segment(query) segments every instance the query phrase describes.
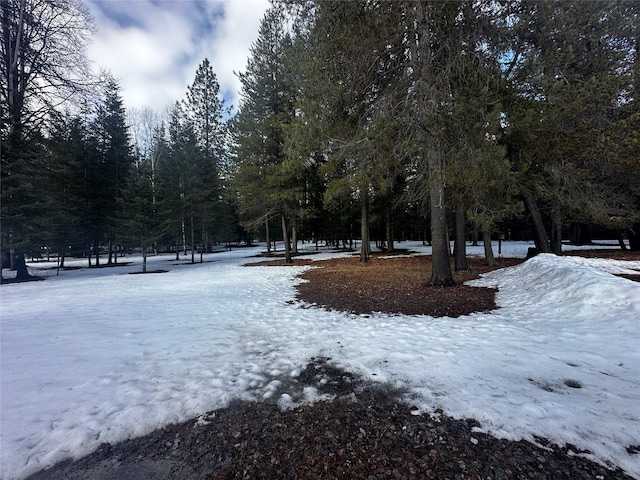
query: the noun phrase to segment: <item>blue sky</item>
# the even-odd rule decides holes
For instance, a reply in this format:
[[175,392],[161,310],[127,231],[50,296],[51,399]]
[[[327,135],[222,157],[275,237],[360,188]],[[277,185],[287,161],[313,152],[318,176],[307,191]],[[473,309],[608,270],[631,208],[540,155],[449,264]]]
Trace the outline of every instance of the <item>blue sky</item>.
[[198,66],[205,57],[209,59],[218,78],[226,105],[237,107],[240,84],[234,72],[245,70],[250,47],[257,37],[260,21],[269,4],[268,0],[83,0],[93,17],[97,29],[87,52],[96,69],[106,68],[119,80],[126,107],[140,109],[148,107],[161,114],[172,102],[183,99],[188,85],[192,83]]

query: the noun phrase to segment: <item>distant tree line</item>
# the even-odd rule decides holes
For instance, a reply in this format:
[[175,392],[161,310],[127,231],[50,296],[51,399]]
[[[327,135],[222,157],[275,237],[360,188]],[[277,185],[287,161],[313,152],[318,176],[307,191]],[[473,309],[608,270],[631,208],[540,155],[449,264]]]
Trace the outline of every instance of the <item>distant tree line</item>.
[[117,82],[107,75],[97,79],[90,77],[82,49],[91,33],[91,20],[76,0],[1,0],[0,23],[2,27],[2,253],[8,253],[19,275],[27,275],[23,254],[45,245],[62,254],[69,247],[82,250],[97,265],[100,250],[106,248],[107,262],[117,262],[117,248],[137,246],[145,253],[163,246],[191,251],[191,259],[214,243],[238,238],[247,231],[267,240],[283,239],[288,262],[300,238],[351,245],[359,240],[361,260],[368,261],[373,238],[391,252],[397,239],[419,237],[433,245],[432,285],[452,285],[449,244],[454,239],[455,269],[466,269],[465,240],[483,238],[487,262],[493,260],[490,239],[510,225],[527,225],[538,251],[560,253],[563,233],[598,226],[628,240],[631,248],[640,250],[640,111],[638,107],[638,33],[640,5],[633,1],[495,1],[379,1],[283,0],[274,3],[264,17],[245,72],[241,73],[241,100],[237,114],[227,116],[211,64],[205,58],[184,98],[162,116],[148,110],[125,110]]

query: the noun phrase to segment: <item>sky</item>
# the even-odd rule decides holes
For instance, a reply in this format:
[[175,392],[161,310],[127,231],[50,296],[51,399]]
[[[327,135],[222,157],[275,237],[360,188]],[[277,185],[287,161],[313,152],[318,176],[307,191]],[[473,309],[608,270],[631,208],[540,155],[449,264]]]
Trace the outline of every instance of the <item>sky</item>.
[[246,67],[250,47],[257,37],[260,22],[269,4],[269,0],[82,0],[92,16],[97,28],[86,54],[97,69],[108,69],[120,83],[125,107],[139,109],[147,107],[162,114],[168,106],[185,97],[187,86],[193,82],[198,65],[207,57],[215,72],[227,107],[238,107],[240,83],[234,72],[243,71]]
[[[193,265],[175,260],[173,255],[151,257],[149,268],[167,273],[127,275],[140,269],[140,257],[125,257],[129,264],[114,268],[62,270],[56,277],[55,263],[30,264],[31,273],[49,277],[46,281],[1,285],[0,332],[0,480],[15,480],[64,459],[84,456],[101,445],[148,433],[167,424],[199,417],[238,398],[253,400],[270,399],[285,409],[304,402],[328,400],[312,387],[296,391],[291,382],[314,356],[330,357],[335,365],[372,381],[387,382],[405,389],[416,414],[430,416],[437,408],[456,418],[475,418],[480,424],[471,431],[489,433],[502,438],[535,441],[535,436],[593,452],[587,458],[620,467],[640,480],[640,461],[625,448],[640,445],[640,284],[613,274],[639,274],[640,262],[542,254],[514,267],[493,271],[471,284],[497,288],[497,310],[454,318],[381,314],[357,315],[315,307],[296,299],[297,275],[311,266],[243,267],[246,262],[256,262],[265,245],[206,255],[204,263]],[[503,242],[503,256],[524,257],[531,242]],[[402,247],[424,255],[432,252],[419,242],[402,242]],[[308,259],[351,255],[325,249]],[[86,260],[67,259],[66,266],[86,267]],[[470,255],[481,255],[482,247],[467,246]]]

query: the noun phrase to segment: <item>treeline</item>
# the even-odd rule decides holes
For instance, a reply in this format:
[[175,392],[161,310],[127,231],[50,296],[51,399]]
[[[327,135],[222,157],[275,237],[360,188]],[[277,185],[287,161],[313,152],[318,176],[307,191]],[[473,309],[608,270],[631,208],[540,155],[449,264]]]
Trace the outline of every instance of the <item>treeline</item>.
[[223,109],[216,77],[208,60],[204,60],[198,69],[194,82],[188,88],[185,99],[174,104],[163,117],[147,110],[125,112],[117,83],[112,79],[106,79],[103,95],[87,110],[78,114],[58,116],[53,129],[40,145],[39,159],[48,163],[37,165],[39,172],[33,176],[43,182],[36,199],[44,208],[37,238],[38,242],[63,257],[69,253],[87,255],[89,265],[100,265],[100,252],[106,253],[106,264],[117,263],[118,250],[135,248],[141,250],[145,259],[148,251],[190,252],[194,263],[197,249],[201,255],[222,239],[235,238],[233,213],[223,199],[225,195],[221,172],[225,150],[225,127],[222,121]]
[[[267,239],[284,238],[288,261],[299,238],[347,242],[360,239],[362,261],[369,260],[372,224],[389,251],[397,238],[419,235],[432,243],[434,267],[431,284],[452,285],[448,240],[455,239],[456,269],[466,269],[465,239],[472,235],[488,240],[508,223],[528,225],[539,252],[561,252],[562,232],[572,225],[596,225],[628,239],[632,249],[640,249],[640,112],[638,108],[638,32],[640,7],[633,1],[375,1],[285,0],[275,3],[263,19],[246,71],[239,76],[243,86],[238,113],[227,122],[215,74],[205,59],[185,97],[160,119],[149,112],[125,112],[116,82],[109,78],[97,84],[86,80],[81,49],[61,55],[56,39],[67,48],[82,29],[47,31],[44,24],[30,30],[47,35],[51,66],[31,54],[19,22],[37,23],[41,15],[19,15],[44,4],[61,8],[89,31],[89,19],[74,0],[2,1],[2,17],[2,96],[8,107],[2,110],[2,249],[19,265],[25,253],[46,244],[61,253],[71,244],[95,255],[104,245],[115,263],[115,246],[139,246],[143,252],[165,245],[176,250],[185,245],[205,251],[211,243],[238,238],[243,228]],[[60,97],[75,99],[73,113],[60,114]],[[485,241],[487,259],[491,260],[490,242]],[[39,81],[24,82],[26,74]]]
[[134,250],[143,252],[145,270],[147,252],[156,251],[190,252],[192,262],[196,262],[196,250],[201,255],[221,240],[236,239],[238,223],[225,197],[221,168],[225,155],[225,126],[222,122],[223,106],[219,96],[219,85],[209,62],[205,59],[200,66],[184,100],[176,103],[161,117],[148,110],[126,112],[117,82],[105,73],[79,110],[50,111],[42,127],[22,137],[16,145],[6,142],[3,160],[3,253],[13,250],[14,264],[20,265],[25,254],[35,256],[56,255],[63,267],[65,256],[86,256],[89,266],[117,264],[120,252]]

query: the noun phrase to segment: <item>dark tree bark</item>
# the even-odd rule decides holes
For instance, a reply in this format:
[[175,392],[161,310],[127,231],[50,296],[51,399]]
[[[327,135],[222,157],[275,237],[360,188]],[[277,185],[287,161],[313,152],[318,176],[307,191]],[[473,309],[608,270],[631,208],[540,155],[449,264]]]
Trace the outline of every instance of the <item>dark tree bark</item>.
[[434,286],[451,286],[455,285],[452,274],[449,259],[449,250],[446,215],[444,183],[444,166],[439,154],[432,154],[429,160],[429,168],[432,178],[432,182],[429,188],[430,198],[431,227],[432,249],[432,275],[429,283]]
[[455,271],[464,271],[469,270],[466,253],[466,222],[464,205],[460,203],[456,206],[455,215]]
[[551,248],[552,252],[557,255],[562,255],[562,220],[560,212],[554,209],[552,213]]
[[629,249],[633,251],[640,251],[640,223],[636,223],[628,232],[629,244]]
[[621,232],[620,231],[616,231],[615,233],[615,237],[617,240],[620,247],[622,251],[628,250]]
[[195,265],[195,238],[194,223],[194,219],[193,212],[190,217],[190,223],[191,255],[191,263]]
[[207,240],[205,232],[205,224],[204,220],[202,220],[201,225],[201,238],[200,259],[200,263],[203,263],[203,255],[206,248],[208,252],[207,245]]
[[386,236],[387,253],[394,252],[394,240],[393,221],[393,217],[391,211],[391,207],[389,205],[385,210]]
[[297,242],[298,242],[297,235],[297,230],[295,224],[293,224],[291,228],[291,249],[293,254],[297,254],[298,253]]
[[267,255],[271,255],[271,243],[270,238],[269,223],[268,216],[269,215],[265,216],[265,239],[267,246]]
[[360,253],[360,262],[368,262],[370,258],[371,253],[369,229],[369,201],[367,187],[362,189],[361,196],[361,239],[362,241]]
[[491,234],[489,230],[483,229],[482,235],[483,237],[484,250],[486,262],[487,265],[492,266],[496,266],[496,261],[493,252],[491,240]]
[[447,287],[455,285],[451,271],[451,265],[449,262],[449,246],[447,242],[447,222],[446,211],[444,201],[444,182],[436,182],[430,188],[431,212],[431,255],[432,267],[430,284],[439,287]]
[[531,216],[534,229],[534,242],[539,253],[552,253],[548,236],[543,223],[541,213],[533,196],[530,192],[523,190],[522,195],[525,205]]
[[284,212],[281,213],[282,232],[285,252],[285,263],[292,263],[291,248],[288,231],[288,228],[286,216]]
[[13,252],[13,267],[16,272],[16,280],[27,280],[34,277],[29,274],[28,269],[26,265],[25,256],[22,252]]
[[571,231],[570,240],[572,244],[579,245],[587,245],[592,243],[592,234],[590,226],[586,224],[580,223],[573,223],[571,226]]
[[144,239],[143,239],[141,243],[142,254],[143,258],[142,267],[142,273],[146,273],[147,271],[147,250],[146,245]]
[[95,266],[98,267],[100,266],[100,253],[99,249],[100,247],[100,243],[98,239],[96,239],[94,244],[95,246]]

